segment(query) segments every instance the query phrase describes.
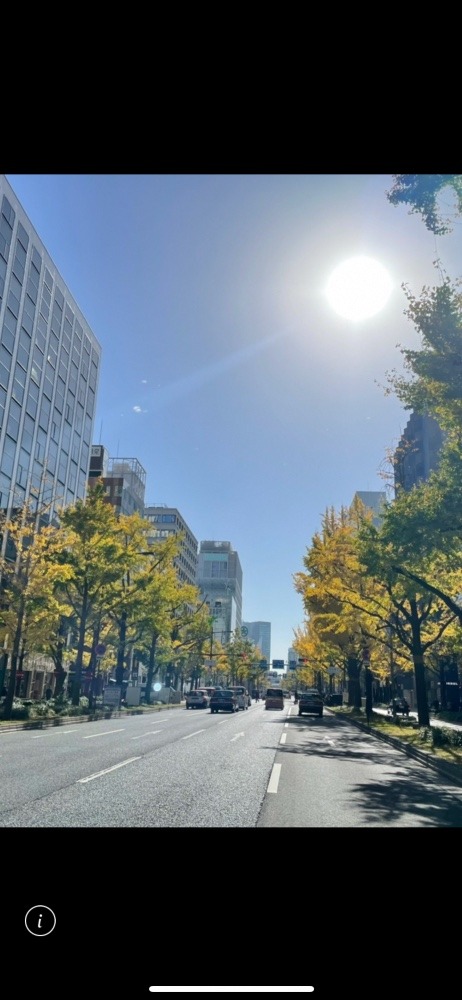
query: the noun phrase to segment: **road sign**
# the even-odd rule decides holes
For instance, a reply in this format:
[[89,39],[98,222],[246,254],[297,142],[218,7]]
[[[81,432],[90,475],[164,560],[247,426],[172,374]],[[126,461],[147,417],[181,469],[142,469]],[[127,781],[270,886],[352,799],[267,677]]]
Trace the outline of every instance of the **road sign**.
[[106,646],[103,644],[98,644],[95,649],[96,656],[103,656],[106,650]]
[[242,626],[241,629],[241,635],[245,637],[246,636],[248,635],[248,629],[246,626]]

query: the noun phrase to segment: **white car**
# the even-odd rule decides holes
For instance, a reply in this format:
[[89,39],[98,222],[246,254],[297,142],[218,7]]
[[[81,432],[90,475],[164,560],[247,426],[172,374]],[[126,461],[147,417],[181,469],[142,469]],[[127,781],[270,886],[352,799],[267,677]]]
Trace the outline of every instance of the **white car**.
[[234,686],[230,688],[234,693],[237,697],[238,707],[241,710],[247,710],[251,703],[251,699],[247,690],[244,686]]

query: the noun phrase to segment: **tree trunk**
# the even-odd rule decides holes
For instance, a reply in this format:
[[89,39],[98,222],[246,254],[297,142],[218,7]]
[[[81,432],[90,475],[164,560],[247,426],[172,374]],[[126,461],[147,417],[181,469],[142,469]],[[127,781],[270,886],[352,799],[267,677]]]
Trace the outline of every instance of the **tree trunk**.
[[127,620],[127,613],[123,611],[119,624],[119,637],[117,653],[117,661],[115,675],[116,683],[120,685],[122,684],[124,676],[124,664],[126,644]]
[[421,625],[416,601],[410,600],[411,618],[412,642],[412,650],[411,650],[414,666],[418,720],[420,726],[428,727],[430,724],[425,678],[424,661],[421,642]]
[[349,656],[346,664],[347,668],[348,686],[348,706],[356,708],[361,708],[361,695],[360,680],[361,662],[357,657]]
[[146,683],[145,701],[149,706],[151,703],[151,692],[153,679],[155,672],[155,657],[156,647],[158,636],[156,632],[152,637],[149,653],[148,665]]

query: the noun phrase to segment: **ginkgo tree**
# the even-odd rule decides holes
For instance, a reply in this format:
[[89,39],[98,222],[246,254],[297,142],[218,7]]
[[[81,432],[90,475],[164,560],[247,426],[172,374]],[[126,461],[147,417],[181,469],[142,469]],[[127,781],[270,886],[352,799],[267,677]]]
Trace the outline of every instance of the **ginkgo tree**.
[[[307,571],[294,574],[295,589],[302,595],[307,621],[304,633],[298,631],[295,648],[304,656],[309,657],[314,651],[325,672],[336,654],[342,660],[347,679],[349,705],[361,707],[361,690],[360,677],[363,663],[370,662],[371,654],[376,661],[375,643],[382,641],[370,604],[377,600],[377,584],[365,572],[357,553],[357,533],[361,517],[369,517],[360,500],[355,500],[350,508],[342,507],[338,513],[331,507],[327,509],[322,520],[321,530],[315,534],[303,560]],[[323,665],[320,641],[326,645]],[[380,672],[380,658],[375,667]]]
[[26,503],[12,519],[3,519],[1,526],[2,538],[5,543],[2,547],[3,554],[0,559],[1,596],[0,617],[0,636],[10,651],[9,681],[3,709],[3,718],[11,718],[17,675],[29,652],[47,648],[58,630],[62,607],[55,595],[56,581],[65,577],[67,571],[56,568],[54,557],[60,546],[56,527],[49,525],[39,529],[35,514]]
[[79,704],[85,653],[93,649],[96,635],[101,629],[103,622],[108,619],[120,591],[120,582],[129,570],[139,565],[140,556],[135,544],[127,546],[126,525],[118,520],[115,510],[106,500],[104,488],[99,485],[89,491],[86,501],[80,500],[60,512],[60,550],[57,554],[55,564],[61,568],[61,578],[57,569],[59,596],[66,605],[76,624],[77,637],[72,685],[72,704]]

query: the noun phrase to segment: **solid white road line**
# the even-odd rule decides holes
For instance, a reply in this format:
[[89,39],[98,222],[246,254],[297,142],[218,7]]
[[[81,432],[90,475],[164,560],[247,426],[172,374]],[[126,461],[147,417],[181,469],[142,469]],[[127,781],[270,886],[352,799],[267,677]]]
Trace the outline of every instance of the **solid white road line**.
[[137,740],[144,737],[144,736],[151,735],[161,732],[161,730],[155,730],[153,731],[148,731],[138,736],[132,737],[132,740]]
[[127,759],[127,760],[108,768],[82,779],[78,779],[77,783],[85,783],[117,769],[137,760],[142,758],[139,756],[131,758]]
[[269,793],[275,793],[277,792],[280,775],[281,767],[283,765],[275,763],[273,767],[268,786],[267,791]]
[[65,731],[63,730],[53,730],[53,732],[32,736],[31,739],[37,739],[44,738],[48,736],[66,735],[76,731],[74,727],[73,729]]
[[122,728],[109,731],[104,731],[104,732],[82,737],[84,739],[96,738],[100,736],[112,734],[118,732],[120,732],[125,731],[125,727]]

